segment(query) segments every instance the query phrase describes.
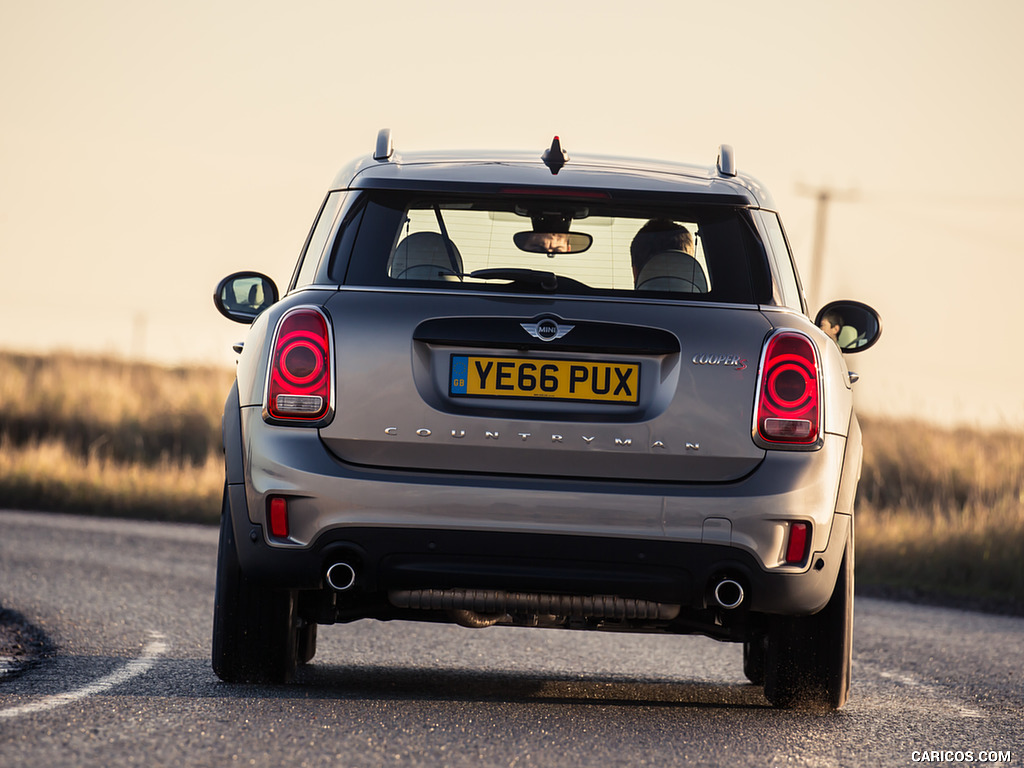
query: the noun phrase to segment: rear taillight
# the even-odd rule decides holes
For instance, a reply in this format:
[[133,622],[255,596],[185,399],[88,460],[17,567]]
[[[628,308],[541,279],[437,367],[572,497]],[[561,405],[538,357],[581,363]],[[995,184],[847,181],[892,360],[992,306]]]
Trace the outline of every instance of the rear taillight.
[[281,318],[275,336],[268,378],[266,414],[270,421],[291,423],[319,423],[330,415],[332,407],[332,367],[330,337],[327,319],[320,310],[311,307],[292,310]]
[[779,332],[769,339],[763,357],[761,368],[756,413],[755,434],[763,442],[770,445],[798,447],[814,447],[819,440],[821,402],[819,388],[819,371],[815,346],[807,336],[793,332]]

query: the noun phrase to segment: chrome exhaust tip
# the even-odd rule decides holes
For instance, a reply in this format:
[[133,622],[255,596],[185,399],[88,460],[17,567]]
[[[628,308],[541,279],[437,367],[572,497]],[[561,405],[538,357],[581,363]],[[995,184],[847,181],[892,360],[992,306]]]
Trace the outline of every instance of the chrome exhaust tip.
[[356,573],[354,568],[349,564],[345,562],[338,562],[333,564],[327,569],[326,576],[327,584],[336,591],[341,592],[348,590],[354,585],[356,578]]
[[729,610],[735,609],[743,602],[745,595],[742,585],[736,580],[729,578],[723,578],[716,585],[713,592],[714,598],[718,605],[723,608]]

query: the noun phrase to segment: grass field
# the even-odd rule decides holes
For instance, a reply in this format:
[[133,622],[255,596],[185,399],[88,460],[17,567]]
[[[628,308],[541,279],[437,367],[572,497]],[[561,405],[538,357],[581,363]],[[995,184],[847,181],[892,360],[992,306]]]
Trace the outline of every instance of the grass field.
[[103,358],[57,355],[45,357],[0,353],[0,504],[5,507],[197,522],[215,522],[219,515],[223,478],[223,463],[220,447],[220,413],[234,373],[229,369],[211,368],[176,369]]
[[[4,507],[209,523],[218,519],[223,479],[219,415],[234,372],[220,368],[176,369],[103,358],[57,355],[42,357],[0,352],[0,505]],[[935,601],[1024,613],[1024,433],[940,428],[919,422],[863,418],[865,457],[856,518],[858,587],[907,599]]]
[[918,422],[864,419],[865,459],[859,491],[856,520],[858,584],[873,590],[904,598],[935,599],[967,606],[981,604],[988,608],[1024,614],[1024,435],[1018,432],[944,429]]

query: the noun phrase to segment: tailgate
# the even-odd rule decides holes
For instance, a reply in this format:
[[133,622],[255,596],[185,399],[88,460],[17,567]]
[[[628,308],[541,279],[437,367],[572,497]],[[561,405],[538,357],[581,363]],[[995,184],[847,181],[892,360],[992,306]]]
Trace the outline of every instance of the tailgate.
[[320,432],[325,443],[340,460],[371,467],[598,479],[691,482],[725,482],[744,477],[765,455],[750,439],[758,360],[770,324],[756,308],[660,302],[559,299],[377,290],[342,290],[327,305],[335,333],[337,402],[335,419]]

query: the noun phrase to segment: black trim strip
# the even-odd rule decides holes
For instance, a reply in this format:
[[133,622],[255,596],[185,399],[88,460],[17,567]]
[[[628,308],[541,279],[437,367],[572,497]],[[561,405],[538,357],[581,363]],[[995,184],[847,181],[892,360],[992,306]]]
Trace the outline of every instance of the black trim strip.
[[359,177],[349,189],[356,190],[388,190],[418,192],[467,194],[493,196],[508,198],[533,198],[556,197],[560,200],[572,199],[574,192],[578,192],[578,199],[591,204],[617,202],[634,199],[652,202],[660,201],[675,204],[722,205],[745,208],[758,208],[756,202],[742,194],[735,194],[637,189],[619,189],[600,187],[605,196],[599,200],[594,199],[595,187],[575,187],[552,186],[548,196],[546,188],[535,184],[522,186],[506,183],[471,182],[430,179],[402,179]]
[[[415,341],[437,345],[499,349],[592,352],[611,354],[659,355],[678,354],[680,349],[679,339],[673,334],[662,329],[622,324],[568,321],[550,313],[529,318],[489,317],[465,317],[437,318],[425,321],[416,328],[413,335]],[[532,336],[522,327],[522,323],[535,323],[547,319],[553,320],[561,326],[572,325],[573,329],[560,339],[545,342]]]

